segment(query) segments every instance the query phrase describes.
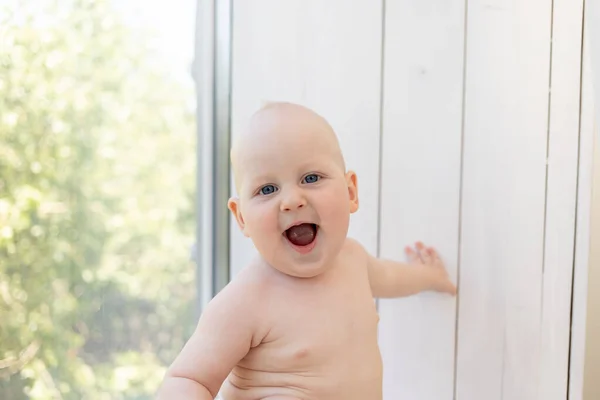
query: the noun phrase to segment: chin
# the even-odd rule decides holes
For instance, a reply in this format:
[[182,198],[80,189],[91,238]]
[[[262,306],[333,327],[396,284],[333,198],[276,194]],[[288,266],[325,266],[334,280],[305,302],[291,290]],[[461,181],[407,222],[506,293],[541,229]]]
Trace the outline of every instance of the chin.
[[306,255],[299,255],[286,249],[286,251],[281,252],[279,257],[275,259],[273,264],[274,268],[287,275],[299,278],[313,278],[322,274],[328,271],[333,263],[319,251]]
[[316,277],[326,272],[329,268],[324,265],[319,265],[311,266],[313,265],[301,266],[295,265],[288,268],[279,269],[281,272],[293,277],[307,279]]
[[303,269],[303,268],[294,267],[292,268],[275,268],[281,273],[295,278],[304,279],[311,279],[323,274],[328,268]]

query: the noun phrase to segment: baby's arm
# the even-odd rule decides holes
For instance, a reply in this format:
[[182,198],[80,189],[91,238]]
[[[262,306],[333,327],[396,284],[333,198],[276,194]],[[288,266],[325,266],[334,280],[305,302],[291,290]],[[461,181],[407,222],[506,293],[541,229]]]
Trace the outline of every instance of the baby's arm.
[[409,264],[374,257],[366,252],[369,281],[373,295],[377,298],[388,298],[405,297],[425,291],[434,291],[452,294],[456,294],[456,287],[450,280],[446,270],[436,251],[432,248],[426,247],[419,241],[416,245],[417,251],[407,247],[406,252],[410,260]]
[[215,398],[222,384],[235,365],[245,356],[256,340],[257,324],[256,319],[257,311],[255,307],[256,299],[252,294],[253,289],[238,285],[235,291],[233,287],[227,287],[212,300],[203,313],[195,331],[178,356],[168,370],[158,394],[158,399],[176,399],[211,400]]

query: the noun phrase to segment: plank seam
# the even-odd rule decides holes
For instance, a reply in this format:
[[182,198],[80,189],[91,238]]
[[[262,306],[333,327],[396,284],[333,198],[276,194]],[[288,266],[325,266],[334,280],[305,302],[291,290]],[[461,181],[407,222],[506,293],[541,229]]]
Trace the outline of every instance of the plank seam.
[[[544,214],[542,238],[542,257],[540,301],[539,328],[539,336],[541,341],[543,334],[542,330],[544,326],[543,322],[544,318],[544,280],[546,261],[547,238],[548,220],[548,200],[549,178],[549,165],[552,118],[552,95],[553,73],[554,28],[554,21],[555,1],[551,0],[550,32],[549,61],[548,92],[547,117],[547,127],[545,167],[544,210]],[[542,348],[539,356],[542,360]]]
[[462,248],[462,213],[463,191],[464,165],[464,154],[466,103],[467,50],[468,40],[467,41],[468,21],[468,0],[464,0],[464,12],[463,51],[463,63],[462,86],[462,104],[461,127],[460,167],[459,190],[458,215],[457,250],[457,266],[456,283],[458,290],[455,308],[456,312],[455,319],[454,368],[454,375],[453,380],[454,390],[453,399],[457,400],[458,380],[458,353],[459,333],[460,289],[460,272]]
[[[547,224],[548,215],[547,211],[548,195],[549,169],[550,141],[551,118],[552,96],[552,85],[553,63],[553,49],[554,27],[554,9],[555,5],[554,0],[552,0],[551,5],[550,32],[549,67],[548,98],[547,125],[546,152],[545,181],[544,221],[543,230],[542,266],[542,277],[545,271],[546,254]],[[542,318],[543,312],[543,300],[544,296],[541,290],[542,297],[541,301],[542,312],[539,317]]]
[[584,52],[585,38],[584,38],[586,26],[585,22],[586,6],[586,0],[583,0],[583,5],[581,37],[580,68],[579,112],[578,131],[577,158],[576,184],[575,193],[574,227],[573,246],[572,278],[571,283],[571,294],[569,320],[570,324],[568,345],[567,376],[567,399],[570,399],[571,389],[570,391],[571,379],[572,347],[573,316],[574,292],[575,276],[577,244],[577,237],[579,206],[580,168],[581,170],[581,127],[583,103],[583,84]]
[[[383,168],[383,141],[384,123],[385,79],[385,47],[386,43],[385,39],[386,35],[386,0],[381,0],[381,10],[382,14],[381,21],[381,53],[380,78],[379,129],[379,142],[378,179],[378,198],[377,221],[377,227],[376,250],[377,257],[381,257],[382,207],[383,203],[382,198]],[[379,310],[379,299],[376,299],[376,306]]]

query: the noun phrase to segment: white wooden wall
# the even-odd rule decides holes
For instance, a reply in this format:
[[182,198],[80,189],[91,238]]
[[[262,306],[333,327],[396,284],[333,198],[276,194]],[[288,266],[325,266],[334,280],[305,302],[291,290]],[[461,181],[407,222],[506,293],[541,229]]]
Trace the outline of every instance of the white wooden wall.
[[[588,142],[589,126],[580,126],[581,51],[583,0],[388,0],[384,2],[369,0],[237,0],[233,2],[232,133],[234,137],[264,100],[298,101],[324,115],[338,132],[349,167],[357,171],[361,209],[352,218],[350,235],[360,240],[369,251],[388,258],[403,258],[403,247],[419,239],[438,247],[461,294],[455,299],[435,294],[424,294],[406,299],[380,300],[380,341],[384,362],[384,395],[386,400],[537,400],[566,399],[568,390],[571,313],[575,238],[583,235],[575,222],[585,210],[585,180],[591,147],[579,145]],[[255,254],[250,241],[242,237],[232,220],[231,269],[235,273]],[[580,399],[571,387],[572,400]]]
[[[266,101],[292,101],[307,105],[327,118],[338,134],[347,164],[357,171],[361,212],[352,217],[351,235],[359,240],[373,253],[377,250],[378,223],[380,130],[382,11],[381,4],[370,0],[353,0],[350,7],[346,0],[309,1],[303,0],[234,0],[233,19],[232,136],[237,135],[252,114]],[[236,224],[232,221],[231,263],[234,274],[255,254],[251,242],[242,236]]]

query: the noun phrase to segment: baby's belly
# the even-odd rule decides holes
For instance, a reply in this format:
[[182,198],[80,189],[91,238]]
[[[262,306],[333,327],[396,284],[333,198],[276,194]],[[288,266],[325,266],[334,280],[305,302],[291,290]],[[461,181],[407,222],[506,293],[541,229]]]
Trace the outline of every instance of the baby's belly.
[[259,372],[252,374],[252,378],[248,378],[248,375],[243,376],[239,376],[232,372],[223,385],[220,392],[222,400],[310,400],[319,398],[319,388],[314,379],[288,374],[279,374],[275,375],[271,373]]
[[221,392],[221,400],[366,400],[382,400],[381,390],[382,380],[380,357],[376,357],[371,360],[367,360],[358,368],[348,368],[342,365],[332,365],[292,372],[288,371],[266,371],[258,369],[251,369],[238,366],[232,372],[222,387]]

